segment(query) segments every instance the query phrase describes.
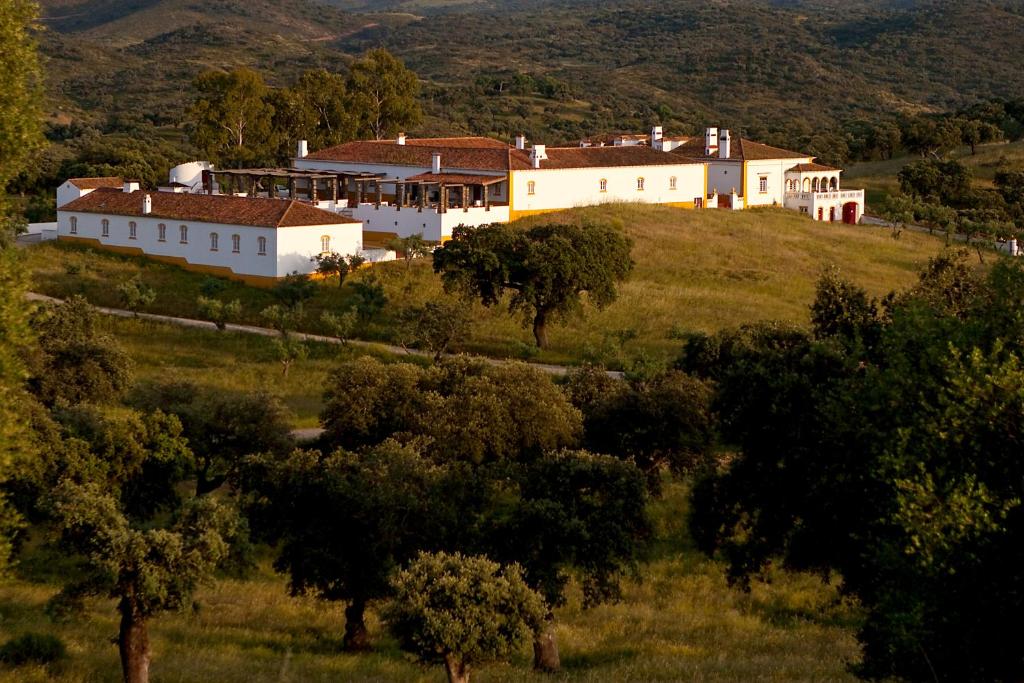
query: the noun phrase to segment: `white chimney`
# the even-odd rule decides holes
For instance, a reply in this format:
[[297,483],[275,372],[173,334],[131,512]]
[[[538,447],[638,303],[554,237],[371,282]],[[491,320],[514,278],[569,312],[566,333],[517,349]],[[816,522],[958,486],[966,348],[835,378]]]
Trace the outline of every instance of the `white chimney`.
[[406,145],[406,134],[403,132],[399,132],[396,139],[396,144],[401,145]]
[[147,194],[143,198],[143,205],[142,212],[145,216],[152,213],[152,200],[151,195]]
[[707,128],[705,132],[705,155],[710,156],[718,149],[718,128]]
[[441,172],[441,152],[432,152],[432,173],[437,174]]
[[123,191],[125,193],[129,193],[140,190],[140,182],[133,180],[124,180]]
[[518,134],[515,139],[515,145],[516,149],[521,150],[525,150],[526,142],[526,136],[523,134]]
[[726,159],[730,157],[731,145],[730,133],[727,129],[723,129],[719,135],[718,156],[722,159]]
[[535,144],[532,146],[530,159],[534,169],[539,169],[541,165],[540,161],[547,159],[546,150],[546,145],[539,144]]
[[652,149],[660,149],[660,144],[663,139],[663,130],[662,126],[655,126],[651,129],[650,140],[650,145]]
[[304,139],[298,141],[297,148],[297,158],[305,158],[308,154],[308,141]]

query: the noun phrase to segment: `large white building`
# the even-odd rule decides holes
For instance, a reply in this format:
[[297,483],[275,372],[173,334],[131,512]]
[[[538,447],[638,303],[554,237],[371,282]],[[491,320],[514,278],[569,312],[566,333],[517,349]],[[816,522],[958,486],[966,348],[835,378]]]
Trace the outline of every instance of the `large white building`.
[[362,251],[362,226],[359,222],[299,201],[162,191],[152,192],[140,190],[138,183],[126,182],[119,188],[101,187],[58,207],[58,239],[84,243],[123,253],[144,255],[191,269],[244,281],[250,284],[267,285],[293,272],[308,273],[314,269],[313,256],[327,252],[353,254]]
[[864,212],[864,191],[840,188],[840,170],[816,163],[813,157],[740,138],[733,140],[728,130],[707,129],[703,136],[668,138],[655,126],[648,135],[615,135],[592,138],[571,147],[528,146],[522,135],[512,144],[481,137],[413,139],[401,134],[395,139],[351,142],[308,153],[305,141],[300,141],[292,168],[216,169],[206,162],[190,162],[171,169],[168,184],[155,192],[140,191],[138,184],[115,178],[71,179],[58,188],[58,237],[175,262],[191,268],[263,284],[293,272],[312,272],[312,258],[321,253],[362,254],[373,260],[394,257],[387,246],[392,238],[420,234],[430,243],[448,240],[456,226],[507,222],[529,215],[612,202],[638,202],[699,209],[738,209],[777,205],[802,212],[815,220],[857,223]]

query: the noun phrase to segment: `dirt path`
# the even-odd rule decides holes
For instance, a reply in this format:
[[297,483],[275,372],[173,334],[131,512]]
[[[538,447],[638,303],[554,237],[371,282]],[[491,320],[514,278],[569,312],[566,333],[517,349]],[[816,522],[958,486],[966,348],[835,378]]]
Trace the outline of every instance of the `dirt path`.
[[[340,345],[347,345],[400,356],[415,356],[423,358],[431,358],[432,354],[422,351],[384,343],[352,339],[344,341],[334,337],[295,332],[293,336],[299,340]],[[96,310],[104,314],[124,318],[134,318],[184,327],[212,330],[218,329],[213,323],[201,320],[146,313],[135,314],[128,310],[95,306]],[[275,337],[280,333],[271,328],[228,323],[224,331]],[[571,368],[567,366],[539,363],[527,363],[533,368],[555,376],[565,376]],[[64,303],[61,299],[31,292],[25,294],[29,300],[53,303]],[[482,361],[491,365],[499,366],[522,361],[476,356]],[[616,371],[606,371],[609,376],[616,379],[623,379],[623,373]],[[445,354],[450,357],[457,354]]]

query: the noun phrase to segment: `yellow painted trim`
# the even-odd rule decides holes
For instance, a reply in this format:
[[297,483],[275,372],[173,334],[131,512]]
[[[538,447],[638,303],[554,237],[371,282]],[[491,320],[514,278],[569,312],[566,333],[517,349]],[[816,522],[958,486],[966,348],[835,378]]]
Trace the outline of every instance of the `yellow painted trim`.
[[234,280],[253,286],[266,288],[274,286],[280,279],[274,277],[249,275],[236,273],[230,267],[202,265],[190,263],[183,257],[148,254],[138,247],[128,247],[104,244],[96,239],[76,236],[60,235],[57,240],[73,243],[78,243],[116,253],[134,256],[143,256],[152,260],[178,266],[191,271],[209,274]]
[[741,182],[743,189],[743,208],[747,208],[748,200],[748,163],[745,159],[742,166],[742,182]]
[[704,191],[702,197],[702,207],[706,207],[708,199],[709,170],[710,165],[709,163],[704,163]]
[[515,174],[510,168],[508,178],[508,201],[510,213],[510,220],[514,220],[514,191],[513,179]]
[[530,210],[514,211],[510,210],[510,222],[521,218],[566,210],[565,208],[553,208],[551,209],[542,209]]
[[677,208],[683,208],[692,209],[696,207],[695,202],[691,201],[687,202],[669,202],[660,205],[667,206]]
[[384,244],[389,241],[398,237],[398,234],[394,232],[384,231],[377,231],[363,230],[363,239],[364,245],[370,241],[377,243]]

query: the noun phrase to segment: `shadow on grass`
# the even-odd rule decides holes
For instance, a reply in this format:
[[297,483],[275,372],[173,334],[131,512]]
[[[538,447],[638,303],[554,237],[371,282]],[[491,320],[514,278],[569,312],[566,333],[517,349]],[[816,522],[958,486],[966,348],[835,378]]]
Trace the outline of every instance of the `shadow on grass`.
[[637,658],[639,654],[638,650],[628,647],[602,647],[601,649],[589,652],[566,654],[561,659],[562,667],[567,671],[582,671],[612,665],[620,665]]

